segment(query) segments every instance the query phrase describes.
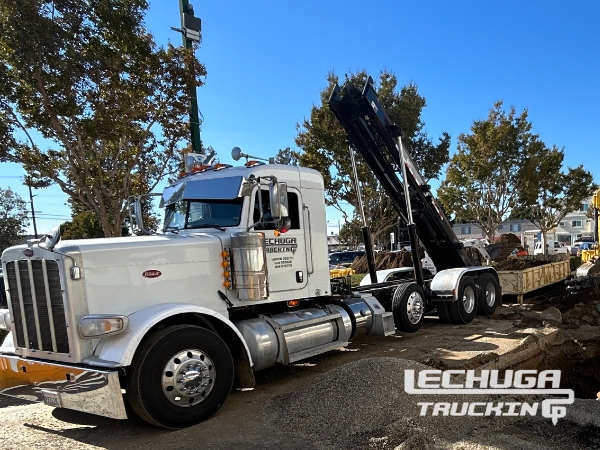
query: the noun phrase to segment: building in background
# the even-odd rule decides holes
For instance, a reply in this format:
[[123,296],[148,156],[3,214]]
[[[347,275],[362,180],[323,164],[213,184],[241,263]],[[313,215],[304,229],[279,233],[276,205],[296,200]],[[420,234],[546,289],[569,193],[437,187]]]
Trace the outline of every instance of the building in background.
[[[555,240],[566,246],[571,246],[575,241],[584,237],[594,237],[594,232],[593,219],[587,216],[590,208],[592,197],[588,197],[580,206],[579,210],[570,212],[563,219],[555,229],[549,230],[547,240]],[[541,233],[537,226],[526,220],[508,220],[501,224],[495,234],[495,239],[498,239],[501,234],[508,233],[512,233],[519,237],[523,243],[532,247],[534,243],[541,240]],[[480,227],[475,224],[468,224],[453,224],[453,230],[459,239],[481,239],[485,238]]]
[[[521,238],[521,242],[530,243],[532,237],[539,233],[539,229],[532,223],[526,220],[513,220],[509,221],[506,221],[499,225],[499,227],[495,234],[494,240],[498,239],[503,234],[508,233],[512,233]],[[459,239],[463,240],[474,239],[483,239],[485,238],[484,234],[479,226],[475,224],[470,224],[453,224],[453,230]],[[527,242],[523,241],[525,237]]]
[[592,217],[588,217],[588,213],[592,201],[592,197],[590,197],[581,204],[579,211],[573,211],[565,216],[556,229],[557,240],[566,245],[571,245],[577,240],[583,237],[594,238],[594,226]]

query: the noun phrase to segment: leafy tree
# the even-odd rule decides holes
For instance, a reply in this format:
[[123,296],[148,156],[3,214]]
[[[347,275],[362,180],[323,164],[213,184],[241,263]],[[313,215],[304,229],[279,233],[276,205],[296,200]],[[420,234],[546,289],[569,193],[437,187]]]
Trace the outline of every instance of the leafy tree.
[[531,196],[523,191],[532,188],[532,184],[525,182],[536,167],[536,156],[545,150],[545,145],[539,140],[538,136],[531,133],[531,124],[528,120],[527,109],[518,115],[512,106],[508,114],[502,109],[503,103],[499,100],[490,111],[486,119],[475,121],[471,128],[471,134],[461,134],[458,139],[457,153],[452,157],[445,178],[437,192],[438,199],[445,210],[455,215],[455,220],[473,222],[479,225],[487,238],[492,241],[498,226],[510,216],[512,212],[519,204],[519,198]]
[[363,238],[361,229],[362,225],[360,219],[355,217],[351,220],[343,224],[340,230],[339,235],[340,242],[342,242],[352,247],[355,247],[363,242]]
[[9,188],[5,189],[0,189],[0,254],[7,248],[17,244],[22,240],[28,225],[26,202],[17,194]]
[[[86,0],[3,0],[0,4],[0,144],[0,158],[21,163],[36,185],[56,183],[62,190],[96,216],[105,236],[120,236],[127,213],[126,200],[129,195],[151,191],[164,176],[174,172],[178,163],[179,147],[189,136],[187,87],[201,86],[206,69],[195,57],[192,49],[177,48],[170,45],[158,48],[142,22],[149,3],[143,0],[90,1]],[[32,129],[51,142],[53,149],[43,150],[32,140]],[[17,137],[25,135],[25,142]]]
[[[93,212],[88,210],[84,204],[71,200],[69,201],[72,212],[72,219],[61,224],[61,234],[63,239],[81,239],[100,238],[105,236],[97,216]],[[145,228],[152,231],[156,231],[159,224],[159,219],[153,211],[154,202],[152,197],[146,197],[142,199],[142,215]],[[130,229],[129,216],[121,225],[121,235],[130,235]]]
[[75,239],[98,238],[104,237],[104,233],[97,217],[94,213],[88,210],[83,210],[73,215],[71,221],[64,222],[61,226],[61,235],[63,239]]
[[[593,177],[591,173],[585,170],[581,165],[575,168],[568,168],[567,173],[563,172],[564,150],[555,146],[551,149],[545,149],[535,158],[536,164],[532,171],[528,172],[526,180],[528,187],[522,191],[519,207],[515,209],[512,215],[513,218],[528,220],[538,227],[543,237],[543,242],[547,242],[546,235],[552,229],[558,226],[561,220],[570,212],[578,209],[583,200],[592,195],[596,187],[593,183]],[[547,253],[547,246],[543,251]]]
[[275,157],[275,163],[280,164],[290,165],[297,166],[300,155],[297,151],[292,150],[288,146],[287,148],[279,150]]
[[[358,203],[347,142],[346,133],[328,107],[328,100],[333,88],[339,81],[338,75],[329,72],[327,85],[320,95],[320,104],[311,108],[310,116],[297,126],[298,133],[296,143],[302,151],[297,155],[300,165],[313,168],[320,171],[324,178],[326,195],[326,204],[340,210],[347,222],[349,219],[346,210],[348,204],[357,209]],[[425,134],[421,113],[426,104],[425,98],[419,94],[417,86],[411,83],[398,90],[397,78],[392,72],[382,71],[378,77],[376,88],[381,103],[391,120],[401,126],[404,135],[403,140],[407,148],[426,180],[439,177],[442,167],[448,160],[448,151],[451,137],[445,132],[436,144]],[[397,215],[390,200],[361,156],[356,154],[358,176],[364,203],[365,215],[374,235],[377,236],[397,221]],[[344,81],[353,83],[358,86],[364,85],[368,76],[365,71],[344,75]]]

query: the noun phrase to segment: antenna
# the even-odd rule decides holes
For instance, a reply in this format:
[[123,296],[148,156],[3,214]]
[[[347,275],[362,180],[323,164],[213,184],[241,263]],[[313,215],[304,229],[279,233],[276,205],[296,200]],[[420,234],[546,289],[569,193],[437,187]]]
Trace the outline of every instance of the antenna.
[[240,148],[235,146],[232,150],[231,155],[234,160],[237,161],[243,157],[245,157],[247,162],[249,157],[250,158],[269,162],[270,164],[274,164],[274,158],[263,158],[250,155],[242,152]]

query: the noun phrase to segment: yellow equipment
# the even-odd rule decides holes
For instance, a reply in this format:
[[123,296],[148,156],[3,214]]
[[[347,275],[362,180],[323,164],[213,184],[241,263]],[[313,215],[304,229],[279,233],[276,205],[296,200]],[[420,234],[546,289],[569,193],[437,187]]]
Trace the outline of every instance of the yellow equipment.
[[344,277],[355,274],[354,270],[350,268],[338,268],[334,269],[330,269],[330,278],[335,278]]
[[[576,274],[577,277],[582,277],[597,274],[595,273],[600,273],[600,249],[597,242],[595,248],[588,250],[581,250],[582,265],[577,269]],[[600,231],[600,225],[598,219],[598,213],[600,210],[600,189],[594,193],[592,200],[592,206],[594,209],[595,227],[598,227],[595,231],[596,237]]]

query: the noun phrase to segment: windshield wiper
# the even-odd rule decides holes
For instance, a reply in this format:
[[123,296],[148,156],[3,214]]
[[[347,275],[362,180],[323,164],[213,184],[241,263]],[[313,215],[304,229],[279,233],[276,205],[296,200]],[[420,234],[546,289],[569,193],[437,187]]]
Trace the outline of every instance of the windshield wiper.
[[179,234],[179,228],[175,227],[173,227],[169,226],[165,228],[165,232],[171,232],[177,234]]
[[195,228],[214,228],[219,230],[223,232],[228,230],[216,224],[201,224],[203,225],[192,227]]

